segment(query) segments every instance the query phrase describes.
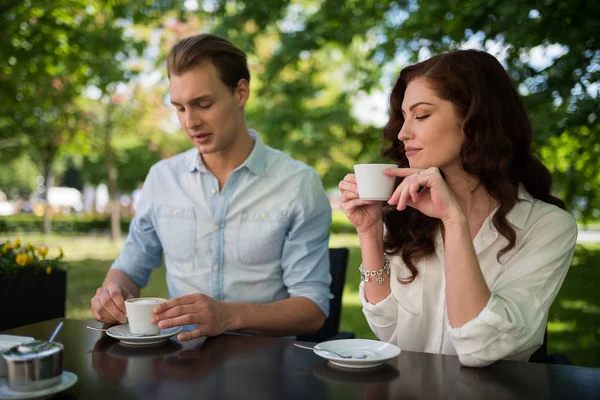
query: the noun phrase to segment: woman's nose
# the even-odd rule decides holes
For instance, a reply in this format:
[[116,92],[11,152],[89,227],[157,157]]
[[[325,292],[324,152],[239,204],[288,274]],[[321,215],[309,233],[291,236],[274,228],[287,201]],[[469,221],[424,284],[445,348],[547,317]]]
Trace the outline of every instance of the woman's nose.
[[406,122],[404,122],[399,132],[398,133],[398,138],[400,141],[404,141],[411,138],[413,136],[411,130],[410,132],[410,128]]

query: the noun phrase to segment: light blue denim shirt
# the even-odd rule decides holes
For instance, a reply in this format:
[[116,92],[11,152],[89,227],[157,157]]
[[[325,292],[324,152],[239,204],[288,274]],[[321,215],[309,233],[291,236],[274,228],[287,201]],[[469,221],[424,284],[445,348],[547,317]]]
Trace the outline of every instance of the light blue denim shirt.
[[195,293],[203,293],[219,301],[264,303],[300,296],[310,298],[328,316],[331,278],[329,266],[328,245],[331,209],[319,177],[312,168],[264,144],[254,131],[250,131],[255,141],[254,149],[244,163],[234,170],[221,190],[216,177],[205,167],[197,150],[193,149],[157,163],[149,171],[124,247],[112,266],[125,272],[142,288],[146,285],[152,270],[161,266],[164,250],[169,296],[174,297]]

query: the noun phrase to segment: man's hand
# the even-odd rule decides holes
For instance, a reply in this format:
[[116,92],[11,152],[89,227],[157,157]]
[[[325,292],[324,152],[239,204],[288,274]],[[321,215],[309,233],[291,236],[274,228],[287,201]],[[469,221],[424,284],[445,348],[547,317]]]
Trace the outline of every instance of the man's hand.
[[102,287],[98,288],[96,294],[91,300],[93,317],[100,322],[111,323],[123,323],[127,321],[125,305],[125,300],[134,297],[126,288],[121,286],[115,282],[111,282]]
[[214,300],[210,297],[203,294],[193,294],[171,299],[156,306],[153,310],[152,323],[157,323],[161,329],[177,326],[196,324],[198,329],[187,332],[179,333],[178,340],[182,341],[191,340],[203,336],[214,336],[219,335],[229,330],[235,330],[234,325],[234,317],[230,307],[227,303]]

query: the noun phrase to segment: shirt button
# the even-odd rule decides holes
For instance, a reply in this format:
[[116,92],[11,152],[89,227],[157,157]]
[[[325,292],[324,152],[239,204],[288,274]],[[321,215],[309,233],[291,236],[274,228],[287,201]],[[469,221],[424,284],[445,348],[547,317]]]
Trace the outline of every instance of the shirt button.
[[177,216],[179,214],[178,210],[174,210],[173,213],[174,216]]
[[214,196],[217,192],[217,190],[216,189],[212,189],[211,192]]
[[219,266],[217,265],[216,264],[213,268],[214,271],[218,271],[219,270]]
[[215,231],[217,231],[221,228],[220,227],[219,225],[215,225],[214,228]]

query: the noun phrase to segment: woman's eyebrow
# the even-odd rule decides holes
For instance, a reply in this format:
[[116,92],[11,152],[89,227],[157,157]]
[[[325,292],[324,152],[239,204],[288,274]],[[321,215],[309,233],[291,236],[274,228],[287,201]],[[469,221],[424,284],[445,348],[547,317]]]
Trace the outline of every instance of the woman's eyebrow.
[[[409,108],[409,111],[411,111],[415,108],[420,105],[427,105],[434,106],[434,104],[428,102],[422,101],[412,104]],[[404,110],[401,110],[403,114],[405,113]]]

